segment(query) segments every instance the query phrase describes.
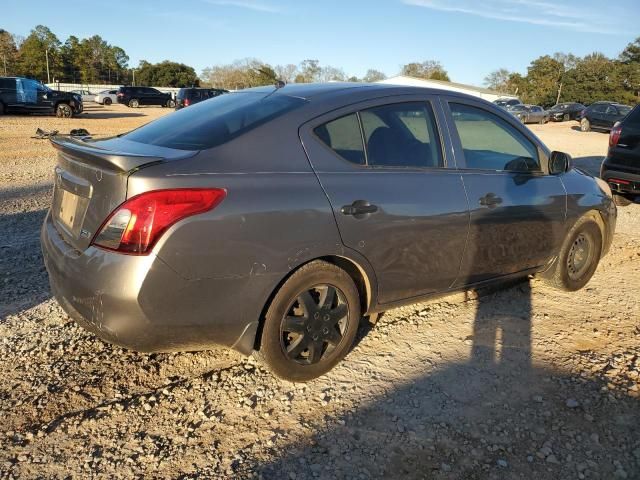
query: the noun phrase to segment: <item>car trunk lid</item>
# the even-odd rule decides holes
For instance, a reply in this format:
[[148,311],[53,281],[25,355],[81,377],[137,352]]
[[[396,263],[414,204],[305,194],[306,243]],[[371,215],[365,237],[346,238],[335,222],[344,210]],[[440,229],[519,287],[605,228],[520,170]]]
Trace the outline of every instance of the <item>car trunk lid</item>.
[[58,162],[55,168],[54,192],[51,213],[56,228],[65,241],[78,250],[86,249],[97,231],[108,216],[116,207],[126,200],[127,192],[127,181],[130,174],[141,168],[164,162],[193,156],[199,152],[178,150],[132,142],[119,137],[95,141],[63,136],[56,136],[51,139],[52,144],[58,151]]

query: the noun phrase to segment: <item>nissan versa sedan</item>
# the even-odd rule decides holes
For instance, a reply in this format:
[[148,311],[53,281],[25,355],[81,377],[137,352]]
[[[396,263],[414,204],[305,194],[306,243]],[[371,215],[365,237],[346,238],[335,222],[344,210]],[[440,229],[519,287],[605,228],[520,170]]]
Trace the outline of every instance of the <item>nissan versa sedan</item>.
[[512,115],[484,100],[452,92],[390,85],[329,83],[256,88],[222,95],[169,115],[123,135],[105,139],[54,137],[51,142],[58,152],[53,203],[42,228],[41,241],[53,293],[70,316],[103,339],[139,351],[198,350],[220,344],[259,357],[279,378],[303,382],[326,373],[350,351],[361,317],[436,296],[537,273],[562,290],[574,291],[586,285],[610,245],[617,220],[609,185],[573,167],[567,154],[551,151]]

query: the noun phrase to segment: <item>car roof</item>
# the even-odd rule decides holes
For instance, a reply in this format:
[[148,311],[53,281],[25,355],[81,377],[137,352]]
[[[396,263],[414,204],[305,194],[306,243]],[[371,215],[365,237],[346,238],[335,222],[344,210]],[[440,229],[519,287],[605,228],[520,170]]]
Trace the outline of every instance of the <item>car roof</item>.
[[300,98],[307,100],[320,99],[327,100],[342,97],[346,94],[394,95],[426,94],[456,96],[481,100],[478,97],[454,91],[442,89],[400,85],[376,83],[334,82],[326,83],[298,83],[287,84],[283,87],[277,88],[274,86],[263,86],[246,89],[231,93],[253,92],[260,93],[270,93],[273,95],[285,95]]

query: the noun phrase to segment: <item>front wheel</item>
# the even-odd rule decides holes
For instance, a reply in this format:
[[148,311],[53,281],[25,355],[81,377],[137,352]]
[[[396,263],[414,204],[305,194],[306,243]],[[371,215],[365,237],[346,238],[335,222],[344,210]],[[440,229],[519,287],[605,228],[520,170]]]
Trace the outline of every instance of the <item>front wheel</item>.
[[137,99],[132,99],[128,102],[128,106],[132,108],[138,108],[139,106],[139,100]]
[[112,100],[109,98],[105,98],[103,102],[104,105],[107,106],[111,105],[112,104]]
[[347,354],[353,343],[357,332],[361,314],[359,296],[354,282],[346,272],[332,264],[321,261],[313,261],[297,270],[282,286],[275,296],[267,311],[262,332],[260,348],[255,354],[276,376],[289,381],[307,381],[327,373]]
[[67,104],[62,103],[57,106],[56,111],[56,116],[60,118],[70,118],[73,116],[73,112],[71,108],[68,104]]
[[563,121],[569,121],[570,119],[570,115],[568,114],[564,114],[563,117]]
[[589,120],[585,118],[583,118],[580,123],[580,130],[583,132],[589,132],[591,129],[591,125]]
[[599,226],[594,220],[588,217],[583,217],[572,228],[565,240],[555,265],[547,278],[548,282],[553,286],[566,291],[575,291],[584,287],[593,275],[597,267],[602,251],[602,234]]

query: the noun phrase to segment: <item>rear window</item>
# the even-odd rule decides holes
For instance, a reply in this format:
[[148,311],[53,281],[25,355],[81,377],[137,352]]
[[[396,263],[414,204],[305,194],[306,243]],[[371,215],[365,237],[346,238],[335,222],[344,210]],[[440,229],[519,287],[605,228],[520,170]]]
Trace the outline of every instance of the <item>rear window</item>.
[[305,103],[304,99],[280,95],[267,95],[255,92],[243,92],[219,96],[209,101],[199,103],[187,109],[183,109],[150,123],[125,135],[128,140],[170,148],[186,150],[203,150],[223,144]]
[[623,105],[619,105],[617,106],[619,114],[623,115],[627,115],[632,110],[631,107]]

